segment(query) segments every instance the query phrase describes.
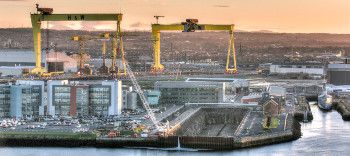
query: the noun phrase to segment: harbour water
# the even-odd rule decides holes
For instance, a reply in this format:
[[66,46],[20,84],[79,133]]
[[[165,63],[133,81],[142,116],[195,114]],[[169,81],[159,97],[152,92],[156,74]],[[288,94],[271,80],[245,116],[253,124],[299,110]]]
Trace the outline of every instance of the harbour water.
[[214,152],[207,151],[179,150],[151,149],[136,149],[122,148],[118,149],[102,148],[92,148],[88,147],[84,148],[60,148],[34,147],[0,147],[0,156],[54,156],[80,155],[89,156],[97,155],[110,156],[126,156],[130,155],[141,156],[211,156],[216,155],[221,156],[244,155],[274,155],[278,156],[283,155],[346,155],[350,152],[350,122],[343,121],[339,113],[335,111],[324,112],[317,107],[317,104],[312,104],[311,108],[314,118],[312,122],[306,123],[302,123],[302,131],[303,135],[300,139],[290,142],[253,148],[230,151]]

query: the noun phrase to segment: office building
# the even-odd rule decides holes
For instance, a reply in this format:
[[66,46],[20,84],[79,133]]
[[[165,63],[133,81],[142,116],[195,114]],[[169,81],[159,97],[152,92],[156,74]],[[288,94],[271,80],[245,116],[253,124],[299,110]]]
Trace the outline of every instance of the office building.
[[48,81],[48,115],[57,116],[106,116],[117,115],[121,114],[122,104],[122,96],[121,81],[118,80],[104,81],[96,83],[95,82],[81,81],[80,82],[76,81],[68,82],[66,79],[61,81]]

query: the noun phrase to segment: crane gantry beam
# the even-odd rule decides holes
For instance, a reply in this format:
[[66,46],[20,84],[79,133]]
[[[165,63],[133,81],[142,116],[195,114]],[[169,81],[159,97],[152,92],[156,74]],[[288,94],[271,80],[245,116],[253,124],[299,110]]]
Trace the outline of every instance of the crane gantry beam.
[[[36,64],[35,68],[31,70],[32,75],[33,74],[40,74],[46,73],[46,69],[41,66],[41,25],[42,21],[117,21],[117,25],[121,25],[120,24],[122,20],[122,14],[52,14],[53,10],[52,8],[39,8],[37,3],[37,12],[30,15],[31,16],[31,20],[33,32],[34,52],[35,54]],[[120,34],[121,33],[116,31],[116,35]]]
[[[196,19],[188,19],[184,22],[180,24],[170,24],[166,25],[162,24],[152,24],[152,36],[154,41],[153,44],[154,56],[153,54],[154,60],[154,62],[151,68],[151,72],[154,73],[162,72],[164,70],[164,66],[161,64],[160,57],[160,32],[163,31],[174,31],[193,32],[197,30],[216,31],[229,31],[230,36],[230,40],[227,55],[226,65],[225,72],[231,74],[237,73],[236,59],[234,45],[234,38],[233,34],[234,30],[234,25],[225,25],[203,24],[197,24],[198,20]],[[230,64],[232,60],[232,67]]]

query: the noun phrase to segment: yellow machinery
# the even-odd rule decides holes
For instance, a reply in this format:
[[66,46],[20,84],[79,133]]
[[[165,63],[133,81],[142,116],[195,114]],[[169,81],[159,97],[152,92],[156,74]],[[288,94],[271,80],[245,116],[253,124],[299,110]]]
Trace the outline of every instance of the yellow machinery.
[[[115,35],[108,33],[101,34],[106,38],[112,38],[112,52],[111,59],[112,61],[111,66],[109,71],[112,75],[116,74],[119,76],[126,76],[126,70],[125,59],[125,55],[123,45],[124,47],[123,42],[120,25],[117,25],[117,34]],[[123,69],[118,68],[116,63],[117,57],[120,57],[122,61],[122,63]]]
[[71,40],[79,42],[79,54],[78,52],[79,58],[79,65],[78,74],[81,75],[91,75],[92,73],[91,69],[90,68],[86,68],[84,67],[85,61],[84,56],[86,56],[85,47],[86,41],[92,40],[97,38],[90,36],[86,35],[78,36],[79,35],[71,37]]
[[[73,36],[71,39],[74,41],[78,41],[79,43],[79,69],[79,73],[87,75],[89,75],[90,74],[84,72],[85,68],[84,67],[84,61],[83,57],[85,53],[84,46],[85,48],[85,42],[91,40],[102,40],[102,54],[103,64],[101,68],[97,70],[99,70],[99,74],[106,74],[110,72],[112,75],[116,74],[119,76],[125,76],[126,72],[125,63],[124,52],[122,38],[120,34],[119,33],[119,38],[114,35],[112,35],[109,33],[104,33],[98,36],[81,35]],[[112,37],[112,49],[111,58],[112,62],[111,64],[110,71],[108,71],[108,67],[105,65],[106,51],[106,41],[111,39]],[[121,60],[122,58],[122,63],[124,67],[122,71],[117,67],[116,63],[117,55],[120,55]],[[120,31],[120,27],[119,29],[118,33]]]
[[[41,75],[44,73],[48,73],[46,69],[42,67],[41,56],[41,23],[44,21],[117,21],[117,27],[120,28],[120,24],[122,19],[122,14],[53,14],[53,9],[51,8],[39,8],[38,3],[36,7],[38,12],[31,14],[31,20],[33,31],[34,53],[35,51],[36,66],[35,68],[31,70],[31,74],[36,74]],[[116,35],[117,36],[121,35],[120,34],[120,33],[117,28]]]
[[171,24],[167,25],[159,24],[152,24],[152,34],[154,42],[153,44],[154,54],[154,62],[151,68],[151,72],[154,73],[162,72],[164,70],[164,66],[161,64],[160,57],[160,31],[174,31],[193,32],[196,30],[220,31],[229,31],[230,36],[230,40],[228,50],[227,56],[225,73],[232,74],[237,73],[236,60],[234,45],[234,38],[233,34],[234,30],[234,25],[219,25],[201,24],[197,24],[199,20],[195,19],[186,19],[186,22],[182,22],[181,24]]
[[[98,73],[101,74],[107,74],[109,73],[109,69],[106,65],[106,60],[105,62],[106,56],[106,39],[105,39],[103,40],[102,41],[102,50],[101,48],[102,52],[102,56],[103,62],[102,66],[98,69]],[[108,38],[109,40],[109,34],[105,33],[107,34],[104,34],[104,38]]]

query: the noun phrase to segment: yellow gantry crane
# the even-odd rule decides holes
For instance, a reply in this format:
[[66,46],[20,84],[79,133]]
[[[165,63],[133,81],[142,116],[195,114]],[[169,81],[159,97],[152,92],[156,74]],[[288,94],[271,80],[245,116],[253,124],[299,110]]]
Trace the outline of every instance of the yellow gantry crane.
[[[100,75],[101,74],[108,74],[109,72],[113,75],[121,76],[125,76],[126,74],[125,58],[123,44],[122,37],[120,33],[120,24],[117,29],[118,34],[114,35],[108,32],[102,34],[98,36],[82,35],[77,35],[72,37],[71,40],[80,42],[79,43],[79,57],[80,55],[79,64],[79,71],[80,73],[89,75],[90,74],[84,72],[84,61],[83,56],[85,53],[84,49],[85,45],[85,42],[91,40],[101,40],[102,42],[102,55],[103,63],[102,67],[98,69]],[[105,63],[106,55],[107,41],[109,40],[112,39],[112,48],[111,59],[112,61],[111,66],[109,71],[108,68]],[[121,58],[122,62],[123,69],[118,68],[116,64],[117,55],[121,55],[119,57]]]
[[[126,76],[126,71],[124,47],[123,42],[121,30],[120,25],[117,25],[117,33],[116,35],[108,33],[105,33],[101,35],[106,37],[104,38],[111,38],[112,40],[112,48],[111,59],[112,61],[111,66],[109,71],[113,76],[113,74],[117,74],[117,76]],[[123,69],[118,68],[116,60],[117,60],[117,57],[121,57],[120,58],[122,62]]]
[[[37,12],[32,14],[31,15],[31,20],[33,31],[34,52],[35,54],[36,64],[35,68],[31,70],[31,74],[41,75],[44,73],[48,73],[46,69],[42,67],[41,56],[42,51],[41,46],[41,23],[44,21],[117,21],[117,25],[118,26],[120,31],[120,24],[122,20],[122,14],[53,14],[53,9],[51,8],[39,8],[39,4],[36,4]],[[116,36],[120,35],[120,33],[117,28],[116,32]]]
[[[85,45],[87,41],[94,40],[102,40],[102,53],[103,59],[106,52],[106,40],[109,39],[109,34],[103,34],[99,36],[81,35],[76,35],[71,38],[71,40],[79,42],[79,70],[78,70],[81,75],[91,75],[91,70],[86,70],[84,67],[85,60],[84,59],[84,55],[86,54],[85,49]],[[105,65],[105,64],[106,63],[102,64]],[[105,61],[104,59],[103,61]]]
[[154,62],[151,68],[151,73],[156,73],[163,72],[164,68],[165,67],[161,64],[160,57],[160,32],[163,31],[176,31],[189,32],[193,32],[197,30],[218,31],[229,31],[230,37],[229,47],[228,48],[226,64],[225,73],[232,74],[237,73],[236,58],[234,46],[234,38],[233,34],[234,30],[234,25],[220,25],[202,24],[198,24],[198,20],[196,19],[186,19],[186,22],[182,22],[181,24],[171,24],[167,25],[161,24],[152,24],[152,34],[154,42],[153,43],[154,55],[153,53],[154,58]]

